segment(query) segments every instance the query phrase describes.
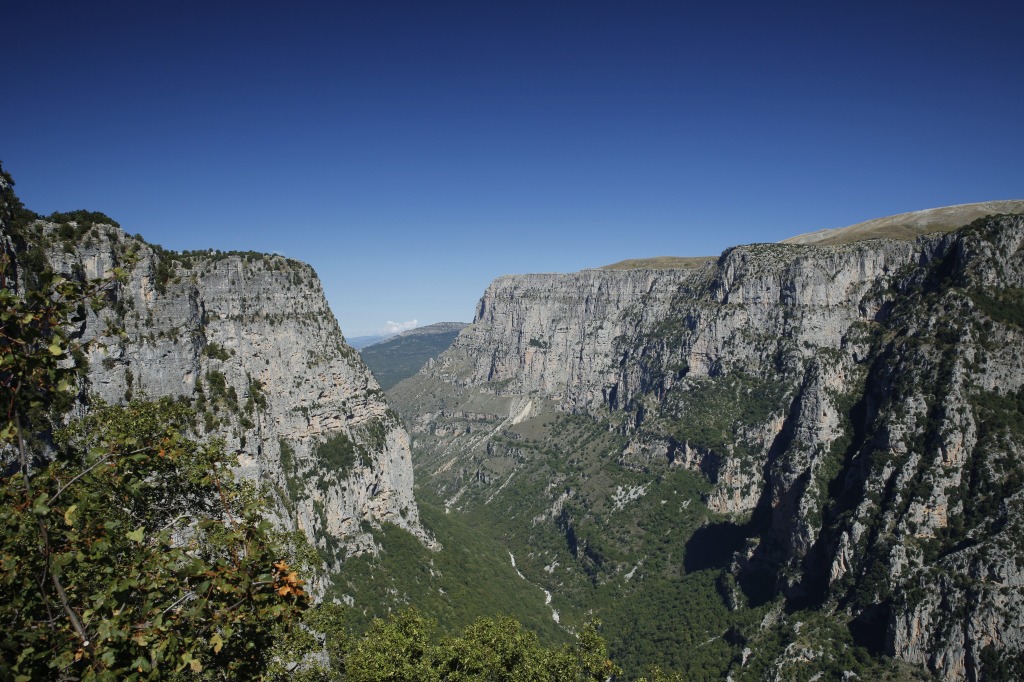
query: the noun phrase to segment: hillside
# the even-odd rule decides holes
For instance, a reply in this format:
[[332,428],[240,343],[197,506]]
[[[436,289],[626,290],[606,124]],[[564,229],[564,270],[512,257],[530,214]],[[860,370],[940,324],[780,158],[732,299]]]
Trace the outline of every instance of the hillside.
[[442,502],[449,516],[475,520],[515,556],[523,576],[549,592],[563,628],[574,629],[593,614],[602,618],[615,660],[634,676],[656,664],[692,679],[840,679],[849,672],[867,679],[1016,679],[1024,671],[1024,582],[1017,566],[1024,562],[1024,402],[1024,215],[988,217],[951,233],[913,240],[880,240],[828,245],[766,244],[734,248],[696,270],[589,270],[574,274],[508,276],[497,279],[483,295],[473,323],[436,362],[389,392],[413,435],[417,485]]
[[360,351],[360,356],[384,390],[388,390],[400,381],[416,373],[432,358],[437,356],[448,348],[467,323],[457,322],[442,322],[413,329],[363,347]]
[[[329,604],[336,599],[349,605],[344,623],[359,632],[393,611],[393,590],[427,609],[450,634],[471,625],[477,618],[510,614],[552,643],[571,639],[552,624],[542,589],[520,578],[499,545],[472,524],[445,523],[443,508],[427,500],[428,523],[438,536],[425,530],[414,495],[409,437],[359,354],[345,344],[313,270],[303,263],[263,253],[169,252],[128,234],[102,214],[76,215],[77,221],[43,219],[26,212],[18,224],[0,223],[0,248],[15,261],[23,281],[48,264],[75,277],[93,277],[120,266],[128,279],[114,291],[106,308],[86,319],[80,338],[101,340],[87,359],[90,369],[80,411],[99,400],[121,405],[134,398],[178,397],[196,408],[198,436],[221,438],[237,460],[236,474],[269,488],[279,529],[303,531],[330,568],[326,581],[316,581],[313,590]],[[430,345],[439,336],[457,334],[462,322],[415,329],[405,337]],[[0,196],[9,202],[14,195],[0,175]],[[494,584],[505,586],[498,596]]]
[[[25,292],[45,266],[78,280],[122,272],[101,309],[82,309],[73,334],[89,342],[86,380],[70,409],[79,416],[98,406],[164,396],[195,409],[195,434],[223,441],[237,477],[266,488],[276,529],[305,535],[332,575],[311,588],[326,603],[343,602],[345,627],[359,632],[377,618],[414,606],[451,633],[482,616],[513,615],[549,646],[573,642],[594,618],[600,619],[614,659],[632,680],[658,667],[689,680],[876,679],[1012,680],[1024,677],[1024,370],[1024,213],[985,216],[957,229],[932,229],[991,205],[971,205],[893,217],[798,242],[728,248],[718,259],[647,259],[569,274],[503,276],[487,287],[470,325],[450,323],[417,329],[363,351],[381,365],[381,384],[341,334],[312,268],[296,261],[260,253],[171,252],[129,235],[103,214],[82,211],[41,217],[19,209],[5,174],[0,173],[0,238],[7,289]],[[381,385],[405,374],[385,395]]]
[[367,346],[384,341],[392,337],[389,335],[367,335],[363,336],[357,336],[346,339],[347,343],[354,349],[359,350]]
[[990,201],[929,209],[874,219],[846,227],[819,230],[785,239],[780,243],[826,245],[848,243],[875,238],[907,240],[926,234],[951,232],[982,217],[994,214],[1010,214],[1024,212],[1024,201]]

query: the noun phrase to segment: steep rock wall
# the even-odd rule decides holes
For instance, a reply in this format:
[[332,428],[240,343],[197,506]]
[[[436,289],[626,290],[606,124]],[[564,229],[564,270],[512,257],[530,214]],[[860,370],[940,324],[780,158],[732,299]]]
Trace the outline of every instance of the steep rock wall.
[[[731,514],[748,537],[735,548],[732,572],[741,580],[755,576],[795,607],[820,605],[846,613],[859,642],[954,679],[977,679],[983,668],[1022,666],[1022,593],[1015,568],[1024,558],[1024,537],[1006,531],[1019,523],[1024,410],[1020,395],[1024,379],[1024,216],[985,219],[959,232],[909,241],[876,240],[831,246],[753,245],[727,250],[715,263],[694,271],[587,271],[573,274],[502,277],[482,297],[475,319],[446,354],[392,391],[421,445],[421,470],[454,506],[475,486],[507,485],[529,461],[513,446],[499,463],[496,438],[514,423],[545,409],[588,414],[627,437],[618,462],[645,472],[656,462],[697,470],[714,485],[704,500],[710,511]],[[553,487],[551,504],[576,491]]]
[[80,331],[83,340],[91,340],[87,392],[93,398],[115,403],[137,398],[180,397],[196,403],[201,417],[196,427],[208,436],[222,438],[227,448],[238,455],[238,474],[268,485],[282,527],[302,531],[335,569],[346,556],[376,550],[368,527],[391,522],[430,542],[420,525],[412,491],[413,476],[408,435],[358,355],[346,344],[312,267],[283,257],[252,253],[170,253],[108,225],[58,225],[41,221],[29,227],[29,247],[43,253],[54,269],[76,277],[97,278],[121,268],[127,279],[113,290],[108,306],[86,321]]
[[680,283],[689,279],[688,271],[662,270],[604,271],[590,270],[572,275],[529,275],[501,277],[490,285],[479,302],[473,324],[462,333],[442,362],[443,367],[458,367],[456,377],[465,384],[487,386],[502,393],[521,395],[538,393],[569,409],[598,405],[603,401],[602,388],[614,378],[615,339],[634,331],[632,322],[621,315],[626,308],[634,309],[641,300],[649,317],[664,316]]

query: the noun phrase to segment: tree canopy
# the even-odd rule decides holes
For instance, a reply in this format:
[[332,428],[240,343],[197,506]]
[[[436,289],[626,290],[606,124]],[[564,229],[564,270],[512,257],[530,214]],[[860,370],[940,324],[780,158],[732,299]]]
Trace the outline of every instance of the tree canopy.
[[[47,272],[36,290],[20,293],[7,286],[0,291],[0,378],[5,415],[0,430],[5,452],[0,494],[0,619],[6,624],[0,637],[0,679],[152,679],[183,671],[196,674],[216,668],[219,678],[251,679],[266,668],[271,643],[307,607],[308,597],[267,521],[257,492],[231,475],[232,460],[218,442],[200,443],[186,436],[193,419],[186,405],[166,400],[99,407],[54,434],[52,425],[78,391],[82,356],[68,324],[82,321],[85,301],[102,296],[103,284],[84,285]],[[2,276],[7,277],[9,263],[4,256]]]

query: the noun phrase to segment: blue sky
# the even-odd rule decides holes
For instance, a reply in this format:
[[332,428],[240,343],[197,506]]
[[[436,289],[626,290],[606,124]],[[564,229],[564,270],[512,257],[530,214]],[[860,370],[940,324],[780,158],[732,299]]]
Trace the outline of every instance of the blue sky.
[[0,156],[25,204],[41,213],[82,208],[107,212],[129,231],[172,250],[211,248],[278,252],[313,264],[347,336],[376,332],[388,322],[470,320],[477,300],[492,278],[506,273],[571,271],[640,256],[717,254],[725,248],[932,206],[1024,196],[1024,41],[1020,40],[1021,3],[911,2],[567,2],[553,1],[177,2],[151,1],[57,2],[6,2],[0,54],[4,75],[0,107]]

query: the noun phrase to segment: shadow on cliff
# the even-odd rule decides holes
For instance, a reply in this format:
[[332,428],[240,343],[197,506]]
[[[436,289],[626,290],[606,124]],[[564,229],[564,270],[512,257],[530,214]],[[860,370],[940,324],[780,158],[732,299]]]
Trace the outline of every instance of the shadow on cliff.
[[781,570],[781,545],[771,532],[773,512],[772,507],[771,472],[776,461],[792,443],[794,426],[800,407],[799,393],[792,402],[783,427],[772,442],[762,469],[762,490],[750,519],[742,524],[727,522],[709,524],[696,531],[686,545],[684,568],[687,572],[716,569],[732,572],[749,605],[757,607],[775,598],[780,592],[778,587]]
[[839,549],[840,539],[845,528],[844,519],[850,516],[860,502],[867,473],[865,458],[858,458],[867,441],[868,425],[873,422],[877,414],[877,405],[865,394],[850,410],[847,416],[852,430],[852,436],[843,454],[842,464],[838,472],[828,483],[828,498],[831,502],[823,511],[821,527],[814,543],[808,551],[803,563],[802,578],[789,597],[787,605],[791,611],[819,607],[828,599],[830,589],[831,563]]
[[725,522],[710,524],[698,529],[686,543],[684,565],[687,573],[704,570],[717,570],[735,572],[737,563],[742,563],[742,567],[735,574],[737,582],[750,606],[756,607],[769,601],[777,595],[776,585],[777,567],[762,562],[752,563],[742,559],[753,540],[760,538],[770,522],[770,508],[765,511],[756,511],[750,520],[744,524]]
[[[851,610],[854,616],[848,627],[854,643],[877,655],[886,653],[886,641],[893,602],[889,597],[873,603],[866,595],[874,592],[865,588],[864,583],[884,580],[888,569],[885,557],[872,555],[871,551],[851,556],[844,576],[833,581],[833,563],[842,552],[841,545],[858,507],[863,500],[868,479],[871,475],[872,457],[881,426],[879,420],[888,396],[893,392],[893,366],[899,362],[894,345],[874,347],[867,381],[858,400],[851,405],[844,417],[849,426],[848,438],[837,473],[827,483],[827,504],[822,511],[821,525],[815,541],[802,561],[800,581],[787,592],[786,607],[788,612],[820,608],[830,600],[837,600],[838,606]],[[881,495],[883,506],[894,497],[893,478],[886,483]],[[866,547],[873,548],[878,540],[879,526],[868,528]],[[879,322],[886,323],[888,315],[883,314]]]

